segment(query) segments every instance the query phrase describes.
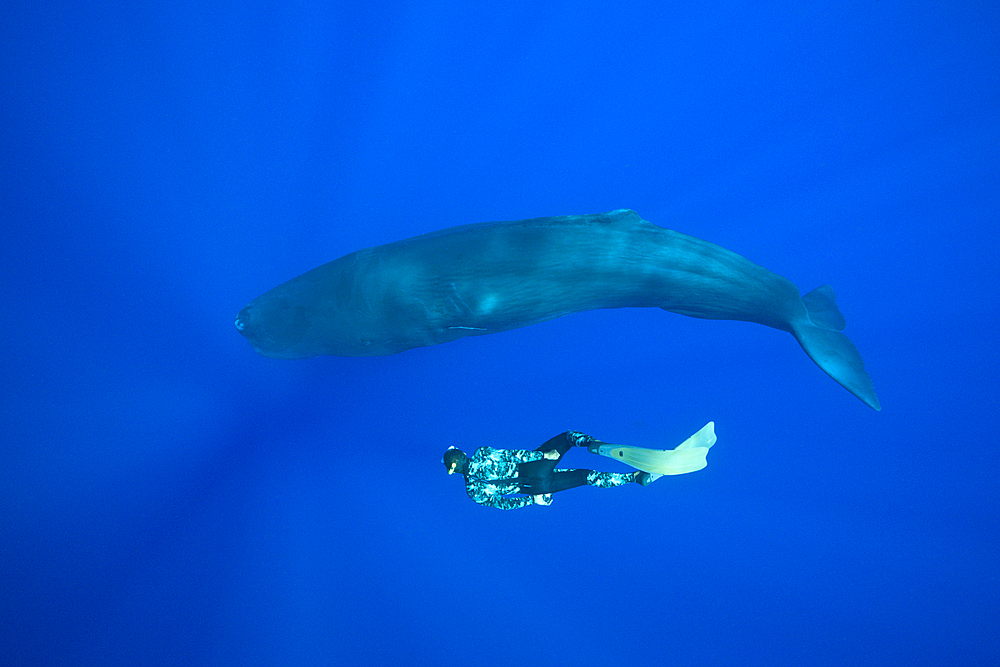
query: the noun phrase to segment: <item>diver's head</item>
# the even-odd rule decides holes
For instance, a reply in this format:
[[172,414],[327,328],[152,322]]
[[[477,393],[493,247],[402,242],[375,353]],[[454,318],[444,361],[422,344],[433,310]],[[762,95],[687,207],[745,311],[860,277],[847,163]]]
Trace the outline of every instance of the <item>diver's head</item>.
[[468,460],[466,454],[452,445],[444,454],[442,458],[442,462],[445,466],[449,475],[456,472],[460,473],[464,473],[466,469]]

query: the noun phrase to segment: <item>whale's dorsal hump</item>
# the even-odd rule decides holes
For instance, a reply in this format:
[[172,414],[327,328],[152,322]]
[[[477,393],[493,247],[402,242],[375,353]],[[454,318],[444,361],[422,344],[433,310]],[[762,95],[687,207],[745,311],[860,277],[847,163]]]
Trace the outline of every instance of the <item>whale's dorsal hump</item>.
[[629,224],[633,224],[639,222],[644,222],[639,214],[633,210],[622,208],[600,214],[600,218],[608,223]]
[[631,228],[652,225],[647,221],[643,220],[639,214],[633,210],[624,208],[601,213],[577,215],[542,217],[509,221],[495,221],[475,223],[452,227],[427,233],[397,242],[397,244],[408,244],[433,238],[457,235],[492,228],[531,227],[574,227],[594,225],[613,225],[625,228]]

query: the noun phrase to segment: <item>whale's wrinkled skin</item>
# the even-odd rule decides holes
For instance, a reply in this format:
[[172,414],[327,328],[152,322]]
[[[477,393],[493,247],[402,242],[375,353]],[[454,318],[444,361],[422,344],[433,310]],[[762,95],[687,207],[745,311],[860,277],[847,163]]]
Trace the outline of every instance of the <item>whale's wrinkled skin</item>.
[[881,407],[858,350],[841,331],[846,324],[835,303],[832,288],[824,285],[802,297],[795,284],[722,247],[646,222],[634,211],[623,209],[601,214],[551,217],[460,226],[350,253],[282,284],[256,298],[239,313],[235,326],[258,352],[267,357],[289,359],[321,355],[364,356],[387,355],[469,336],[500,332],[590,309],[633,307],[656,307],[691,317],[751,321],[792,333],[809,355],[823,370],[873,409]]

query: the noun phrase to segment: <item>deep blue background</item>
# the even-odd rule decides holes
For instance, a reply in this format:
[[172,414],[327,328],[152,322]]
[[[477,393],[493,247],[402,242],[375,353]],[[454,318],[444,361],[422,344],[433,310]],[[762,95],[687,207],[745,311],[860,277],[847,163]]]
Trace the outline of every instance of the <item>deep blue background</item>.
[[[507,2],[499,10],[444,3],[8,3],[0,12],[0,262],[3,346],[0,478],[0,663],[8,665],[309,665],[313,664],[554,665],[995,665],[1000,654],[997,332],[1000,165],[1000,4],[883,1],[838,3]],[[630,206],[651,222],[719,243],[808,289],[831,283],[885,408],[874,413],[823,374],[787,334],[752,324],[694,320],[654,310],[599,311],[384,358],[277,361],[257,356],[232,327],[236,312],[261,291],[350,251],[457,224],[608,210]],[[570,490],[551,506],[504,513],[472,504],[438,461],[447,445],[532,447],[568,427],[627,444],[671,448],[711,419],[720,437],[706,470],[640,487]],[[572,451],[568,464],[596,465],[592,456]]]

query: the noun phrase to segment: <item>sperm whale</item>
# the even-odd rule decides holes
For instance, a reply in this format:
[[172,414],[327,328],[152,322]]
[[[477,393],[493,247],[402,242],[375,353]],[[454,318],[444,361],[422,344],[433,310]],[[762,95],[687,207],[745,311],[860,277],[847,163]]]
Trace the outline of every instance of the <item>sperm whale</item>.
[[881,406],[857,348],[841,331],[847,323],[836,305],[834,291],[826,284],[802,296],[795,284],[720,246],[645,221],[633,210],[622,209],[600,214],[549,217],[458,226],[351,253],[298,276],[257,297],[238,313],[236,328],[262,356],[285,359],[306,358],[319,355],[364,356],[388,355],[471,336],[500,332],[583,311],[608,308],[653,307],[696,318],[751,321],[791,333],[821,369],[874,410]]

